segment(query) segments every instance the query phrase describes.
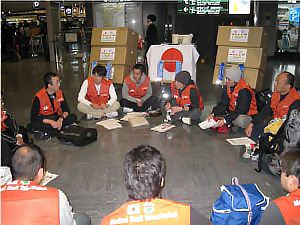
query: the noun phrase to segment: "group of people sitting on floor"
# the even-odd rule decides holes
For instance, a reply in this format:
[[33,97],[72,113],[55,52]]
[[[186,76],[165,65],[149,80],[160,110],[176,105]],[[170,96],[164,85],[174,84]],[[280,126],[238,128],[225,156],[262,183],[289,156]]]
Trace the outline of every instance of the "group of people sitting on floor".
[[[11,168],[14,180],[1,187],[1,225],[57,224],[64,225],[91,225],[91,219],[86,213],[74,213],[69,203],[65,194],[60,190],[52,187],[43,186],[39,183],[42,180],[46,170],[46,158],[42,149],[36,145],[32,144],[21,145],[16,148],[12,157],[12,164]],[[189,205],[176,202],[163,198],[161,193],[165,184],[166,162],[159,150],[153,147],[143,145],[135,148],[126,154],[124,162],[124,171],[125,183],[128,193],[128,201],[119,208],[102,219],[101,225],[120,224],[170,224],[191,225],[196,224],[207,225],[211,224],[206,217]],[[285,152],[282,156],[281,181],[282,186],[289,194],[273,201],[266,209],[261,219],[260,224],[266,225],[273,224],[283,224],[292,225],[300,224],[300,148]],[[224,224],[235,224],[236,221],[224,221]]]

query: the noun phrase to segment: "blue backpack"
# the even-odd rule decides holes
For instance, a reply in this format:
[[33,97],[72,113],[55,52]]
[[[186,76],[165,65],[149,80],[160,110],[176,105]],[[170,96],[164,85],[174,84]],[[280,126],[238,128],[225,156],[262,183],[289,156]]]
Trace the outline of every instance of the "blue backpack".
[[221,195],[215,202],[213,206],[212,214],[210,220],[213,225],[258,225],[260,221],[263,212],[269,204],[269,197],[266,197],[260,190],[256,184],[246,184],[238,185],[238,180],[235,176],[232,180],[232,185],[224,185],[220,187],[221,191]]

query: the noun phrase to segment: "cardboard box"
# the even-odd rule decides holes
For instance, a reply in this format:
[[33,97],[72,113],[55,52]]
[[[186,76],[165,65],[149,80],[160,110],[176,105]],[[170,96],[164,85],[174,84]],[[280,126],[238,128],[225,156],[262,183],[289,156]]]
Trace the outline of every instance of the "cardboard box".
[[[114,83],[122,84],[125,77],[128,76],[132,67],[131,67],[124,65],[112,65],[111,79],[112,79]],[[108,64],[104,64],[100,62],[91,62],[89,66],[89,74],[91,75],[93,67],[98,64],[106,66]]]
[[131,48],[137,48],[138,40],[138,33],[135,32],[131,29],[127,27],[116,27],[114,28],[93,28],[92,34],[91,45],[94,46],[127,46]]
[[242,63],[246,67],[260,69],[264,71],[267,59],[267,57],[262,48],[250,48],[234,47],[222,46],[218,46],[218,50],[216,60],[216,65],[218,65],[222,63],[233,63],[237,64]]
[[136,63],[137,55],[137,49],[131,49],[127,47],[119,47],[105,46],[97,47],[93,46],[91,49],[90,60],[90,62],[95,61],[102,62],[100,63],[107,64],[108,62],[112,62],[112,64],[126,65],[131,67],[132,66]]
[[216,44],[218,45],[229,46],[250,47],[259,48],[265,48],[267,40],[267,34],[263,31],[263,27],[244,27],[224,26],[219,26],[218,31],[217,40]]
[[[245,68],[244,73],[244,77],[247,83],[254,89],[256,89],[256,91],[258,91],[262,90],[263,81],[264,77],[264,74],[262,70],[253,68]],[[219,75],[219,66],[215,66],[214,71],[213,80],[213,84],[218,84],[217,82]],[[223,79],[224,83],[222,84],[225,84],[226,70],[230,65],[227,65],[224,72],[224,77]]]

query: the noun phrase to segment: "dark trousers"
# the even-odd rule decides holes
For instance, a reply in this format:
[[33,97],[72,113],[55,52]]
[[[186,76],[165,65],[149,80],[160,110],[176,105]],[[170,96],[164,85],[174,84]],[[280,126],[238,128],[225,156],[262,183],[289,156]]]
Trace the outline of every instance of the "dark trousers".
[[200,121],[200,116],[201,118],[202,112],[198,107],[197,109],[195,109],[187,111],[183,111],[179,112],[174,115],[171,116],[172,121],[176,121],[181,119],[179,118],[185,117],[190,118],[195,121]]
[[251,137],[252,140],[257,141],[259,140],[259,136],[263,134],[264,130],[264,128],[268,125],[264,122],[257,124],[255,124],[252,130]]
[[145,112],[151,105],[152,110],[159,108],[159,105],[158,98],[154,96],[150,96],[143,104],[142,107],[139,107],[137,104],[137,103],[130,101],[126,99],[121,99],[120,102],[121,106],[124,107],[131,108],[136,112]]
[[[41,122],[33,122],[28,125],[28,127],[29,129],[46,133],[52,137],[55,137],[59,131],[58,129],[54,128],[49,124]],[[70,114],[63,120],[62,127],[68,126],[66,125],[70,125],[73,123],[77,122],[77,116],[74,114]],[[54,120],[57,121],[58,119]]]

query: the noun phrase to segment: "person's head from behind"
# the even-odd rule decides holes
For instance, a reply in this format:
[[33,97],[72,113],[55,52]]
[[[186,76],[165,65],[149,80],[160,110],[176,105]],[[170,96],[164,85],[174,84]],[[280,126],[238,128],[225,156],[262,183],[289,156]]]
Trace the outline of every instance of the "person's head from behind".
[[60,89],[60,85],[61,81],[59,76],[55,73],[51,72],[49,72],[45,74],[43,78],[44,82],[45,88],[51,92],[55,92],[59,90]]
[[226,86],[228,87],[232,87],[237,83],[238,83],[241,77],[240,70],[237,66],[233,66],[229,68],[226,71]]
[[141,64],[135,64],[133,67],[133,76],[134,80],[139,81],[141,80],[142,74],[146,73],[145,72],[145,67]]
[[147,18],[147,23],[148,25],[156,21],[156,16],[152,14],[150,15],[148,15]]
[[177,89],[182,89],[190,83],[191,83],[191,77],[189,72],[187,71],[180,71],[180,72],[176,74],[175,79],[175,85]]
[[12,172],[14,179],[31,180],[31,181],[40,182],[43,178],[44,174],[46,171],[46,160],[45,155],[42,149],[38,146],[34,144],[24,144],[26,145],[21,145],[17,147],[14,151],[11,164],[12,166]]
[[294,85],[294,79],[295,79],[293,74],[289,72],[285,71],[277,75],[274,86],[274,90],[275,92],[279,92],[282,96],[283,95],[287,94]]
[[300,187],[300,147],[284,152],[281,157],[281,182],[282,186],[286,191],[290,193],[296,190]]
[[102,82],[102,79],[106,77],[106,73],[107,73],[105,66],[99,65],[97,65],[93,68],[92,73],[92,77],[94,81],[95,84],[98,85]]
[[138,200],[142,200],[151,199],[156,197],[160,194],[163,187],[166,165],[165,160],[157,149],[153,147],[145,145],[141,145],[127,153],[125,157],[124,165],[125,185],[128,191],[129,197]]

